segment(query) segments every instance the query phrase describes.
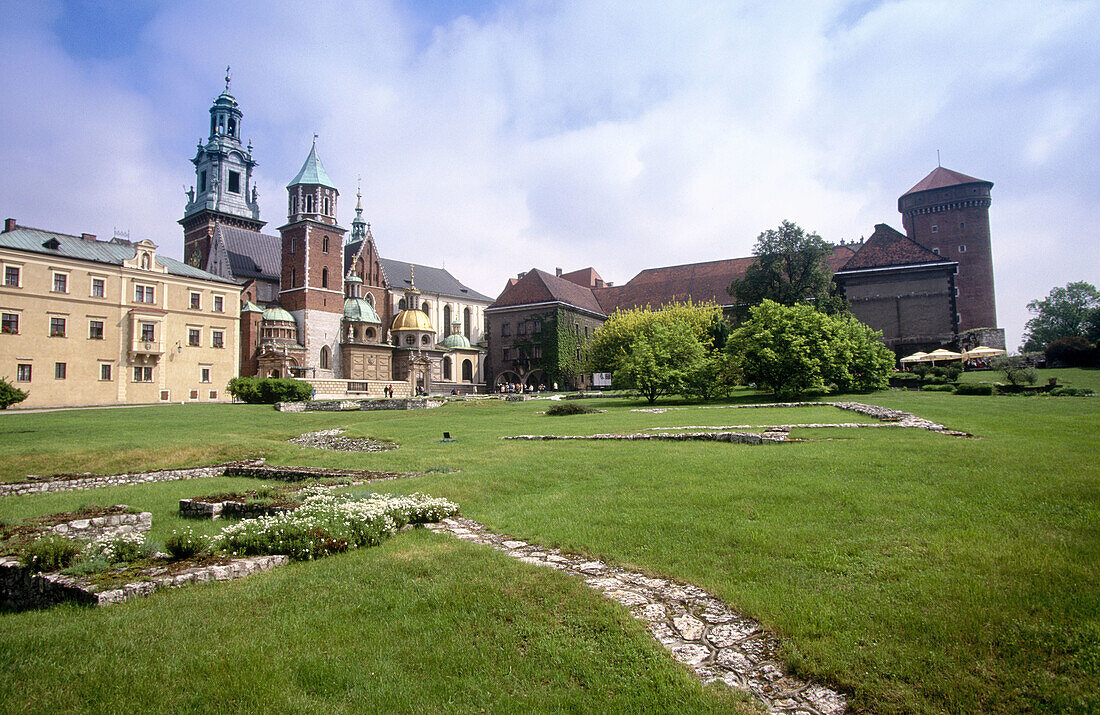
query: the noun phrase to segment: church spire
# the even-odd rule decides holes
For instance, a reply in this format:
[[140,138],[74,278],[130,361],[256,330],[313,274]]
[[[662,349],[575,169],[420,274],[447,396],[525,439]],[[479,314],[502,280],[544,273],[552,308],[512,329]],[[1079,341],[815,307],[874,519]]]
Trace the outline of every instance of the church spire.
[[357,184],[357,203],[355,209],[355,217],[352,221],[352,228],[347,240],[348,243],[361,242],[367,239],[369,231],[369,224],[366,223],[363,217],[363,210],[361,202],[361,186]]

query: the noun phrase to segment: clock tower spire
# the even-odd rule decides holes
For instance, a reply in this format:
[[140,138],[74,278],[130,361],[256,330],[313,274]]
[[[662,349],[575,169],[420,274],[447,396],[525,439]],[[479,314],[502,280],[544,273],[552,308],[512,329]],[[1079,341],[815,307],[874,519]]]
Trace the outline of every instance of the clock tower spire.
[[241,143],[241,123],[243,115],[236,100],[230,92],[230,68],[226,67],[225,89],[214,101],[210,109],[209,136],[205,142],[199,141],[196,155],[192,162],[195,166],[196,182],[187,192],[187,201],[183,217],[179,222],[184,228],[184,255],[186,263],[198,267],[206,267],[214,226],[220,224],[258,231],[266,224],[259,217],[258,194],[251,175],[256,163],[252,156],[251,140],[246,147]]

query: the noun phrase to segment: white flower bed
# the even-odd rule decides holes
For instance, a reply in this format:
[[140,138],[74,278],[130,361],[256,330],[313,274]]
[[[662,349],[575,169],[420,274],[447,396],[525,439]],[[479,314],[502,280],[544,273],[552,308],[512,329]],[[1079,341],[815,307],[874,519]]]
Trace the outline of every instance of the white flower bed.
[[421,494],[401,495],[372,495],[362,500],[334,493],[326,487],[311,487],[301,492],[305,497],[300,507],[288,513],[243,520],[227,527],[212,539],[211,548],[233,555],[285,554],[295,559],[312,559],[358,547],[376,545],[406,524],[434,522],[458,514],[458,506],[448,500]]

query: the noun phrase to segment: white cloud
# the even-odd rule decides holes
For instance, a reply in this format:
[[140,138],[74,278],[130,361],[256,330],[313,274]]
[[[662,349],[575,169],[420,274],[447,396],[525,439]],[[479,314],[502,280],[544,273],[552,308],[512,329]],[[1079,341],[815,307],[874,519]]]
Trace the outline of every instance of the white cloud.
[[78,233],[127,226],[180,255],[183,184],[194,182],[190,160],[226,64],[233,64],[233,89],[245,113],[243,132],[254,141],[263,216],[274,230],[285,213],[284,185],[303,161],[315,131],[322,158],[342,192],[341,218],[351,221],[357,175],[362,175],[365,210],[385,256],[440,264],[477,289],[492,294],[521,269],[592,266],[619,283],[645,267],[746,255],[760,231],[788,218],[835,240],[869,234],[879,221],[901,227],[895,199],[929,171],[940,148],[946,166],[996,182],[992,215],[1000,317],[1016,345],[1027,301],[1081,275],[1079,256],[1092,250],[1080,226],[1097,225],[1100,165],[1091,161],[1100,139],[1100,54],[1088,30],[1097,26],[1097,5],[1066,2],[973,4],[903,0],[883,3],[518,3],[448,20],[426,32],[415,5],[385,2],[365,4],[197,3],[163,6],[122,56],[100,61],[70,58],[50,30],[61,8],[9,7],[0,63],[4,123],[0,143],[8,170],[0,181],[5,210],[26,222]]

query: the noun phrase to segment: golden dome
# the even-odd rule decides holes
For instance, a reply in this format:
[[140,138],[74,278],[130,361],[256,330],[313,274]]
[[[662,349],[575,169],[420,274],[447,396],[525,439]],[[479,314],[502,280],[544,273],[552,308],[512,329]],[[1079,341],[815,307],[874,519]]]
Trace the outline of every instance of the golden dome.
[[412,331],[434,332],[434,329],[428,316],[422,311],[418,309],[405,309],[398,313],[393,322],[391,329],[393,331],[407,330]]

